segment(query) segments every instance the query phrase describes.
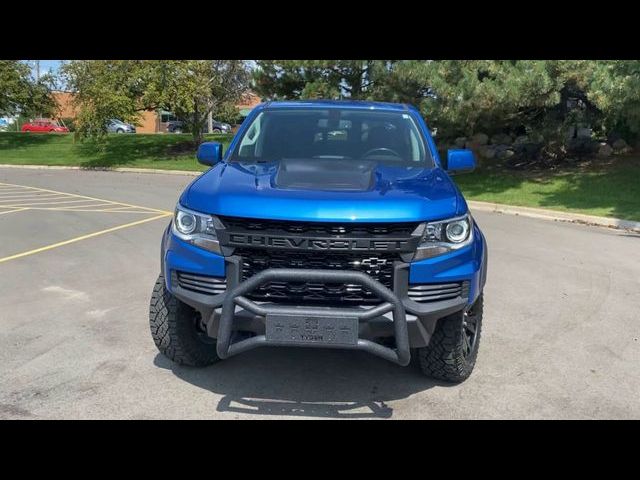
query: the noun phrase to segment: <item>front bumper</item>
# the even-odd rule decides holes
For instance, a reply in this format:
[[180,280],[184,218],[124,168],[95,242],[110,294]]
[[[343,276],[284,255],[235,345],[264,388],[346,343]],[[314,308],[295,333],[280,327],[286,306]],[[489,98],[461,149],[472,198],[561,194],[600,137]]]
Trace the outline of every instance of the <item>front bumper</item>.
[[[480,230],[474,225],[475,240],[470,246],[452,253],[413,263],[394,262],[393,291],[364,273],[344,270],[292,269],[267,269],[241,282],[241,258],[237,256],[224,257],[190,245],[173,236],[169,227],[164,234],[162,247],[162,267],[167,289],[179,299],[199,311],[206,320],[209,335],[217,339],[218,355],[223,358],[260,346],[283,344],[267,337],[267,318],[283,315],[304,318],[357,318],[357,343],[341,345],[307,342],[285,342],[289,345],[361,349],[402,365],[408,364],[410,349],[428,345],[438,319],[463,310],[474,302],[484,286],[487,259],[486,242]],[[373,291],[383,302],[375,307],[338,308],[289,306],[251,301],[245,295],[268,281],[294,281],[298,279],[338,283],[357,283]],[[430,284],[463,281],[466,287],[459,297],[422,304],[409,298],[408,291],[411,284]],[[213,295],[198,293],[182,287],[177,280],[177,271],[191,274],[224,278],[228,284],[225,292]],[[254,336],[233,342],[233,331],[251,331]],[[384,347],[378,341],[385,338],[395,339],[393,348]]]

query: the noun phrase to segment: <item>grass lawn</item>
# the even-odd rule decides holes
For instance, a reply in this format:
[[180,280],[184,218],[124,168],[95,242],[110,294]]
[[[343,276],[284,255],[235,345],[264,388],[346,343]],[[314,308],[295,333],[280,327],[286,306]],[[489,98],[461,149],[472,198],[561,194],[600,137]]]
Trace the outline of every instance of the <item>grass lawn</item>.
[[[74,142],[73,134],[37,134],[1,132],[0,137],[0,164],[62,165],[77,166],[92,168],[105,167],[109,168],[126,167],[168,169],[201,171],[207,168],[196,161],[195,148],[191,142],[191,136],[187,134],[108,134],[104,149],[100,149],[92,142]],[[208,140],[220,141],[227,148],[233,135],[212,134],[204,136]]]
[[[598,160],[558,171],[526,172],[508,170],[496,162],[483,162],[483,166],[473,173],[454,177],[467,199],[568,211],[640,221],[640,157],[614,157],[606,160]],[[71,165],[85,167],[132,167],[201,171],[207,168],[197,163],[190,135],[166,134],[108,135],[104,149],[99,149],[91,142],[74,142],[72,134],[33,134],[0,132],[0,164]],[[207,140],[221,141],[227,149],[232,135],[205,135]]]
[[557,171],[525,172],[508,170],[496,163],[485,165],[472,173],[453,177],[467,199],[522,206],[544,208],[640,221],[640,158],[627,156],[595,161]]

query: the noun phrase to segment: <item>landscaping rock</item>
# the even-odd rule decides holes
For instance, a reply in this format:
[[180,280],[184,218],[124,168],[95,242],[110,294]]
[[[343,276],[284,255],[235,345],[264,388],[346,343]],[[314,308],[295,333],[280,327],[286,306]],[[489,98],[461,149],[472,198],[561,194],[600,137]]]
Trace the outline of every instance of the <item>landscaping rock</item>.
[[[596,153],[600,147],[599,143],[594,141],[590,138],[586,138],[576,138],[570,139],[567,143],[567,150],[569,154],[581,156]],[[605,142],[602,143],[606,144]]]
[[615,151],[620,151],[624,150],[628,148],[628,146],[625,140],[621,138],[620,138],[613,142],[612,146]]
[[495,145],[507,144],[507,145],[511,144],[513,140],[511,136],[508,134],[503,133],[499,133],[494,135],[491,137],[491,143]]
[[527,136],[523,135],[522,136],[518,136],[514,141],[513,143],[516,145],[519,144],[524,144],[529,143],[529,139]]
[[478,150],[478,154],[482,157],[488,159],[493,159],[496,155],[497,151],[495,147],[486,145],[481,147]]
[[539,153],[543,147],[545,143],[537,142],[531,142],[514,144],[513,149],[516,155],[522,158],[529,159],[535,158]]
[[497,158],[502,160],[512,158],[515,154],[514,150],[509,149],[505,149],[498,152],[497,153]]
[[604,143],[601,143],[598,149],[597,155],[600,157],[610,157],[613,152],[613,148],[606,143],[602,142]]
[[606,140],[607,143],[612,144],[617,140],[623,138],[622,134],[616,131],[611,131],[607,133]]
[[475,133],[471,138],[471,142],[479,146],[487,145],[489,139],[488,135],[487,135],[483,133]]
[[454,142],[456,147],[457,148],[461,149],[465,148],[465,146],[467,139],[466,137],[457,137]]

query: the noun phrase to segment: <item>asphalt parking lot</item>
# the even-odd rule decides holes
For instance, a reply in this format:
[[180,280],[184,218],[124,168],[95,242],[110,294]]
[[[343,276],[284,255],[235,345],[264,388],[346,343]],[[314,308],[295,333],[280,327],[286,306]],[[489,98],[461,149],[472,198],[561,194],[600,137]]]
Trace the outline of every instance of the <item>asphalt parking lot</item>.
[[490,251],[483,335],[476,370],[464,384],[453,386],[425,379],[414,366],[403,368],[361,352],[308,349],[257,349],[205,369],[178,367],[157,353],[148,329],[148,300],[159,270],[160,239],[180,192],[193,178],[179,175],[76,171],[0,169],[0,418],[224,418],[390,418],[394,419],[533,418],[640,418],[640,235],[614,230],[482,212],[474,213],[487,238]]

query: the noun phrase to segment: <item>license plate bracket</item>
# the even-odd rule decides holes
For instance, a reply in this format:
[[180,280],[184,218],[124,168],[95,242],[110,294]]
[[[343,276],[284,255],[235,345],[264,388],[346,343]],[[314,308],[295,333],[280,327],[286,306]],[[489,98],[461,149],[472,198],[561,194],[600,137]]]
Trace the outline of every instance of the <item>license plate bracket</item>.
[[346,316],[317,316],[297,315],[267,314],[266,319],[266,343],[286,344],[307,346],[311,344],[320,345],[356,345],[358,338],[358,318]]

